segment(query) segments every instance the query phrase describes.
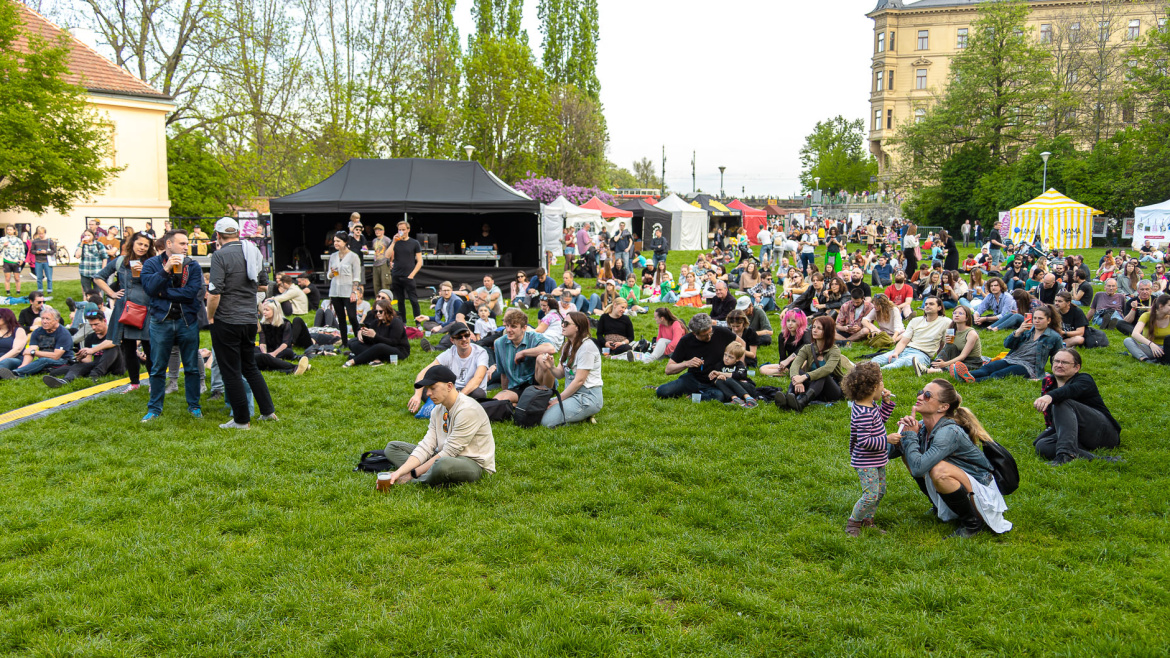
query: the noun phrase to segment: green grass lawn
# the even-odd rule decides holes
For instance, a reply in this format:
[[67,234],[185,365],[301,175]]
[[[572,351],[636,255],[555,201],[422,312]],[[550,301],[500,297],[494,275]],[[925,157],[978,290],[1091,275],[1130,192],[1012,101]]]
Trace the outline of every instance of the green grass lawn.
[[[1164,613],[1170,605],[1166,422],[1167,370],[1122,356],[1121,335],[1110,331],[1111,347],[1084,352],[1085,363],[1123,427],[1120,464],[1078,462],[1052,469],[1030,452],[1043,418],[1030,407],[1040,384],[1020,379],[958,387],[966,402],[1019,461],[1022,485],[1008,500],[1012,533],[945,541],[952,528],[926,515],[929,505],[899,463],[889,469],[889,491],[875,518],[890,534],[844,535],[843,524],[861,490],[848,460],[848,406],[811,407],[801,416],[766,405],[754,410],[658,399],[644,385],[666,381],[661,365],[605,362],[605,407],[597,423],[550,430],[495,425],[498,473],[472,486],[439,491],[405,486],[384,494],[373,491],[373,476],[350,471],[360,453],[396,439],[417,441],[426,425],[404,411],[414,374],[428,359],[419,350],[397,367],[340,369],[341,358],[319,358],[305,377],[267,376],[282,420],[237,433],[217,430],[227,416],[220,404],[205,406],[206,421],[194,421],[173,395],[161,420],[143,427],[147,391],[104,398],[0,434],[0,653],[64,655],[685,655],[1040,655],[1166,655],[1170,648]],[[2,412],[51,396],[39,379],[0,383]],[[901,369],[886,378],[903,414],[923,382]],[[634,318],[638,334],[653,335],[651,315]],[[78,292],[75,283],[59,285],[53,305]],[[775,346],[761,349],[761,362],[777,360]],[[689,254],[671,254],[675,272]]]

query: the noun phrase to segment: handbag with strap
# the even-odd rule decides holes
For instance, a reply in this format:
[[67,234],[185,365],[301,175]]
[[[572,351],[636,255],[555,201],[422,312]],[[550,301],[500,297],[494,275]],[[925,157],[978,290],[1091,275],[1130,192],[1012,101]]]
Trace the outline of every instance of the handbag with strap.
[[993,476],[1002,495],[1010,495],[1019,487],[1019,474],[1016,462],[1010,452],[1000,444],[992,441],[985,441],[982,446],[984,455],[991,464]]
[[127,300],[124,301],[123,310],[119,318],[120,323],[139,329],[144,327],[147,315],[147,306]]

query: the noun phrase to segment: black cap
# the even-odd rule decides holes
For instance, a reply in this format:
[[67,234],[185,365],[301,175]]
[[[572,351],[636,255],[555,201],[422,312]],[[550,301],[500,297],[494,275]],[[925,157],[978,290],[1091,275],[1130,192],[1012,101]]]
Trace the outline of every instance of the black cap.
[[465,331],[470,333],[470,329],[466,323],[462,322],[452,322],[444,331],[451,336],[455,336]]
[[456,375],[448,368],[441,365],[435,365],[428,369],[421,380],[417,381],[414,385],[415,389],[426,387],[441,382],[454,384],[456,381]]

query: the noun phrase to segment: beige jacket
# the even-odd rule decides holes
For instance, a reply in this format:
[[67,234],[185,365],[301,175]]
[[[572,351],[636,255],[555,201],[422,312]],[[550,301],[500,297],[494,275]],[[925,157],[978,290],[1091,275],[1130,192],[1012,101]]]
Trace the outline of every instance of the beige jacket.
[[427,433],[412,453],[413,457],[424,463],[437,453],[442,457],[462,456],[472,459],[488,472],[495,473],[494,451],[494,439],[488,417],[479,403],[461,392],[450,410],[438,403],[432,411]]

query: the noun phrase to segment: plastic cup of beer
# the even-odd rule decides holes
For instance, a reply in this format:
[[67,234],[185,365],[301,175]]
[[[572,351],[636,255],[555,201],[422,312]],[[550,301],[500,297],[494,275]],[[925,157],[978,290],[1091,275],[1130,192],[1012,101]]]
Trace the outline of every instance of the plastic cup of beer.
[[398,361],[398,356],[396,355],[390,355],[390,361],[389,361],[391,365],[397,365]]
[[946,343],[951,344],[954,342],[955,334],[955,330],[952,328],[946,330]]
[[608,347],[604,347],[603,350],[602,349],[604,355],[608,355],[611,353],[611,349]]
[[693,393],[691,396],[691,400],[693,403],[697,403],[701,402],[702,397],[702,393]]
[[388,472],[382,472],[378,474],[375,488],[379,491],[386,491],[390,489],[392,485],[391,482],[392,473]]
[[133,278],[140,278],[142,264],[140,260],[131,260],[130,263]]

